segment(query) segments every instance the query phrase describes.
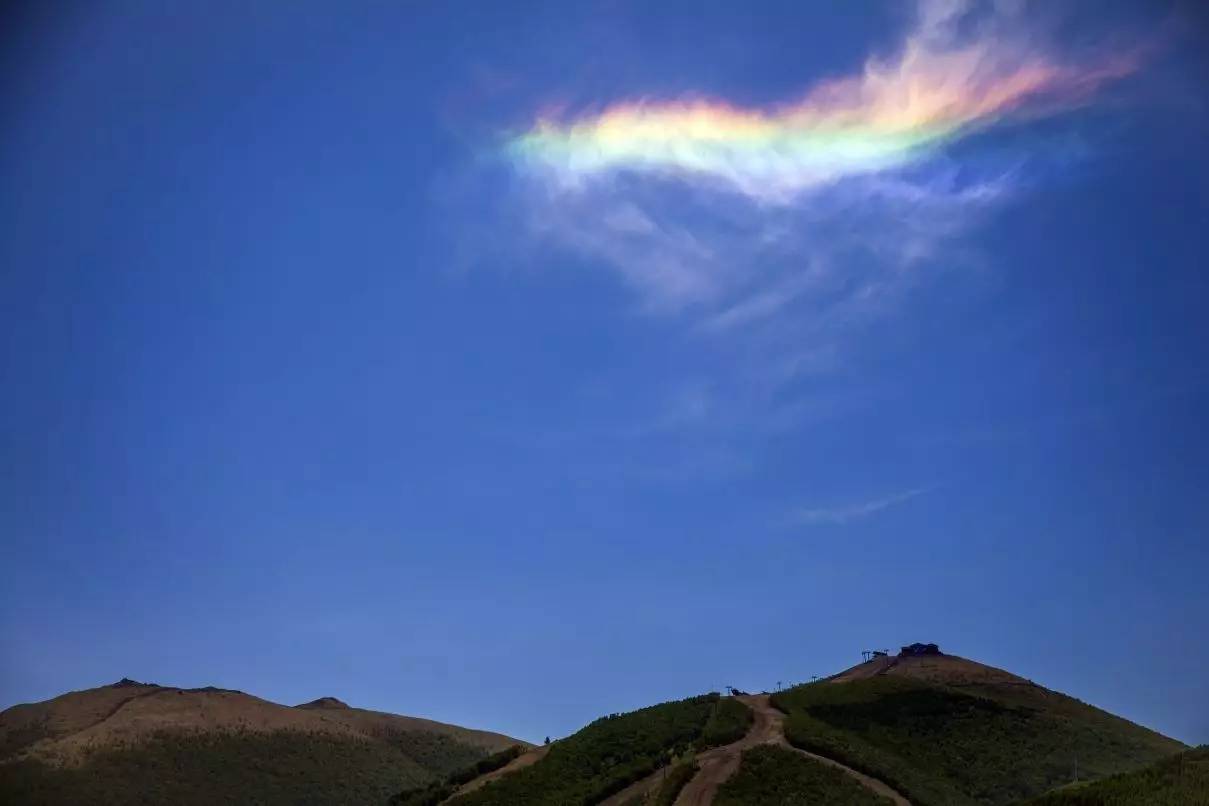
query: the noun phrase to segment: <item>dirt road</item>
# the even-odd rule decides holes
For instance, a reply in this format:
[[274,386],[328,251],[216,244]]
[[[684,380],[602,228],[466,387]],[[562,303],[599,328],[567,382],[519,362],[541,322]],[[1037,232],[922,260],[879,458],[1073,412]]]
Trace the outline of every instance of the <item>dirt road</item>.
[[709,750],[699,755],[698,760],[701,770],[683,789],[674,806],[708,806],[712,804],[718,788],[737,771],[743,750],[762,744],[775,744],[789,748],[816,761],[835,767],[854,777],[869,789],[891,800],[898,806],[910,806],[909,801],[882,782],[833,760],[791,747],[785,737],[783,727],[783,714],[772,706],[768,695],[745,695],[738,698],[753,710],[754,720],[752,727],[744,738],[730,745]]
[[[712,803],[714,793],[737,769],[743,750],[762,744],[783,741],[783,735],[780,730],[780,713],[767,704],[767,697],[752,695],[739,697],[753,712],[754,718],[752,726],[743,738],[732,744],[703,751],[695,757],[700,770],[682,791],[676,802],[676,806],[684,804],[707,804]],[[661,770],[602,802],[601,806],[621,806],[637,796],[654,792],[662,782],[665,770]]]
[[769,704],[767,695],[746,695],[738,698],[752,710],[754,718],[752,726],[744,737],[735,743],[705,751],[696,757],[701,770],[685,787],[675,802],[677,806],[706,806],[712,803],[718,787],[732,776],[738,768],[743,750],[762,744],[784,742],[781,726],[782,714]]
[[[772,706],[768,695],[744,695],[737,698],[751,709],[754,719],[751,727],[743,738],[729,745],[709,749],[697,755],[698,772],[679,794],[674,806],[710,806],[719,787],[738,770],[743,751],[762,744],[774,744],[788,748],[821,763],[837,768],[852,776],[870,790],[889,799],[897,806],[910,806],[909,801],[883,782],[845,766],[838,761],[792,747],[785,738],[782,713]],[[637,797],[655,792],[662,783],[666,772],[664,768],[603,801],[600,806],[621,806]],[[539,760],[548,748],[542,747],[524,754],[503,768],[474,780],[460,789],[459,794],[475,789],[489,781]]]
[[494,780],[533,764],[543,758],[549,750],[549,745],[536,747],[523,753],[504,766],[498,769],[475,778],[458,788],[451,798],[471,792]]

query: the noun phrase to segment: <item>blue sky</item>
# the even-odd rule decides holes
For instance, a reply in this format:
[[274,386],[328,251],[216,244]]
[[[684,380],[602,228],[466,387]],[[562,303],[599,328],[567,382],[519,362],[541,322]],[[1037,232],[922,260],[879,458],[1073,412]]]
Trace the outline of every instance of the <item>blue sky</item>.
[[[959,8],[951,3],[588,4],[174,4],[129,2],[26,7],[10,13],[0,55],[0,221],[0,474],[0,706],[121,679],[237,688],[286,703],[333,695],[357,705],[501,730],[530,740],[565,734],[599,715],[731,684],[754,690],[840,670],[868,649],[920,640],[1013,671],[1190,742],[1209,742],[1209,605],[1206,262],[1209,172],[1203,19],[1193,3],[1082,3]],[[1051,58],[1085,66],[1106,54],[1139,53],[1134,67],[1084,98],[976,127],[890,168],[762,198],[762,190],[681,171],[640,168],[557,182],[508,157],[505,144],[551,108],[589,116],[620,102],[709,98],[763,110],[895,55],[939,13],[959,13],[944,49],[968,45],[990,28],[1016,48],[997,59]]]

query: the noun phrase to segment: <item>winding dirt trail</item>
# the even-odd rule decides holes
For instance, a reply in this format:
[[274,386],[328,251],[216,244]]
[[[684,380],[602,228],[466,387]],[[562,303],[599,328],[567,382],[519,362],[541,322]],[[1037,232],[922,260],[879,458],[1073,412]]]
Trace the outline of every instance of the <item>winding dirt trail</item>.
[[852,776],[868,789],[891,800],[898,806],[910,806],[909,801],[883,782],[852,769],[834,760],[792,747],[786,740],[783,728],[783,714],[771,705],[769,695],[745,695],[739,697],[753,712],[755,718],[752,727],[744,738],[730,745],[705,751],[696,757],[701,771],[683,788],[674,806],[710,806],[719,787],[737,771],[743,750],[762,744],[777,744],[821,763],[837,768]]
[[[785,741],[780,726],[780,713],[767,704],[767,697],[753,695],[738,697],[753,711],[754,719],[752,726],[743,738],[729,745],[709,749],[698,754],[695,760],[700,769],[682,791],[676,802],[676,806],[683,804],[710,804],[718,787],[736,771],[743,751],[758,745]],[[637,796],[654,792],[663,781],[664,768],[603,801],[600,806],[621,806]],[[759,707],[756,702],[763,699],[765,707]]]
[[752,710],[754,718],[752,726],[743,738],[732,744],[707,750],[696,756],[700,771],[684,788],[675,802],[676,806],[707,806],[712,803],[717,789],[737,771],[743,751],[759,745],[784,743],[781,713],[771,706],[766,695],[745,695],[738,698]]
[[[883,782],[832,759],[793,747],[786,740],[783,724],[784,715],[771,705],[769,695],[742,695],[737,698],[750,708],[754,718],[752,726],[743,738],[731,744],[706,750],[695,756],[699,771],[682,790],[674,806],[711,806],[718,788],[737,771],[744,751],[763,744],[775,744],[842,771],[854,778],[871,791],[890,800],[897,806],[912,806],[907,799]],[[621,806],[637,797],[654,793],[662,783],[667,771],[665,767],[601,802],[600,806]],[[457,794],[464,794],[506,774],[534,763],[543,757],[548,748],[539,747],[522,755],[501,769],[475,779],[458,790]]]

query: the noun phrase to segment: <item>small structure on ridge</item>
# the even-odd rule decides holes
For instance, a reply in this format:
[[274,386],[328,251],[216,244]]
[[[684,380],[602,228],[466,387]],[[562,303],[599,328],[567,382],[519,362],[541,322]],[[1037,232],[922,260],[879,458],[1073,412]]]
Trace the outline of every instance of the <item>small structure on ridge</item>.
[[937,656],[942,654],[937,644],[933,643],[913,643],[908,645],[902,646],[899,656],[904,657]]

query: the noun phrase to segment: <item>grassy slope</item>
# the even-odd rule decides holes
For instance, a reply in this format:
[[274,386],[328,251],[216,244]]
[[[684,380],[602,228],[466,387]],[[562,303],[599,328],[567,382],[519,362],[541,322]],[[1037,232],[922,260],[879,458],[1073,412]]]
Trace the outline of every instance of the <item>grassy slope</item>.
[[1069,786],[1028,802],[1028,806],[1209,806],[1209,745],[1162,760],[1141,770],[1114,776],[1092,783]]
[[320,803],[385,803],[388,797],[402,788],[420,786],[480,761],[486,752],[446,736],[399,730],[375,739],[290,730],[266,732],[237,730],[196,733],[166,732],[132,745],[91,751],[81,765],[60,767],[33,757],[0,764],[0,801],[20,803],[81,804],[249,802],[269,804]]
[[740,719],[734,706],[747,710],[742,704],[712,694],[658,705],[621,715],[613,715],[597,720],[573,735],[554,744],[542,761],[451,801],[458,806],[512,806],[523,803],[529,806],[556,806],[596,802],[649,774],[673,758],[702,745],[708,727],[709,741],[730,740]]
[[837,769],[812,760],[790,750],[772,745],[762,745],[744,752],[740,766],[735,775],[720,787],[714,801],[715,806],[840,806],[888,806],[891,802],[871,792],[849,775]]
[[435,775],[385,743],[294,731],[257,732],[237,731],[194,734],[168,733],[132,747],[93,751],[80,766],[58,768],[32,758],[0,764],[0,801],[25,804],[119,805],[169,803],[182,806],[228,803],[289,804],[355,804],[382,803],[402,785],[423,783]]
[[158,692],[161,687],[124,681],[121,683],[84,691],[70,692],[48,701],[16,705],[0,713],[0,759],[6,758],[40,740],[51,740],[77,732],[105,719],[127,702],[137,697]]
[[388,730],[376,734],[376,738],[422,768],[431,775],[441,777],[459,771],[480,761],[489,755],[482,748],[466,744],[450,736],[410,730]]
[[742,738],[748,731],[754,719],[751,709],[738,700],[727,698],[719,700],[713,713],[705,725],[696,743],[697,750],[729,744]]
[[1068,698],[1035,686],[996,690],[992,687],[960,690],[912,679],[884,676],[838,684],[817,682],[774,695],[774,704],[787,713],[786,735],[793,744],[829,755],[883,779],[919,804],[1001,804],[1039,794],[1070,780],[1076,755],[1083,775],[1095,778],[1139,767],[1182,749],[1179,743]]
[[17,706],[0,714],[0,802],[61,804],[254,802],[259,803],[384,803],[389,795],[403,788],[425,784],[480,761],[508,737],[424,720],[350,708],[331,699],[295,709],[239,693],[212,689],[185,690],[126,682],[69,694],[41,703]]
[[451,772],[439,780],[431,782],[425,786],[406,789],[395,794],[389,800],[390,806],[435,806],[453,795],[457,787],[485,774],[499,770],[521,755],[526,749],[520,745],[515,745]]
[[[388,740],[392,737],[422,737],[434,739],[433,746],[439,748],[445,745],[440,739],[451,740],[459,746],[477,748],[482,751],[478,757],[504,750],[518,744],[528,744],[501,734],[458,726],[426,719],[350,707],[332,698],[325,698],[290,709],[308,711],[327,721],[342,724],[362,734]],[[464,758],[450,762],[442,761],[441,772],[463,767],[468,761]],[[412,745],[417,751],[430,753],[429,748]]]

